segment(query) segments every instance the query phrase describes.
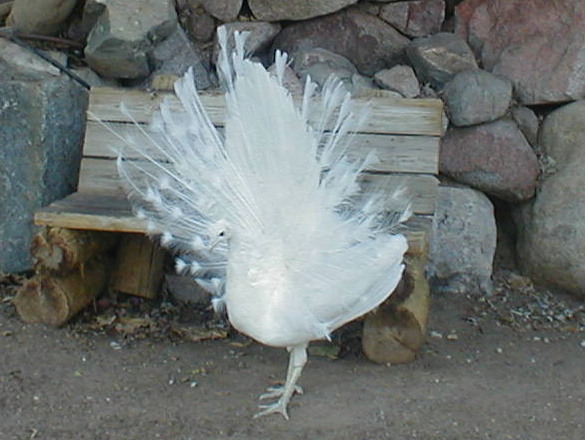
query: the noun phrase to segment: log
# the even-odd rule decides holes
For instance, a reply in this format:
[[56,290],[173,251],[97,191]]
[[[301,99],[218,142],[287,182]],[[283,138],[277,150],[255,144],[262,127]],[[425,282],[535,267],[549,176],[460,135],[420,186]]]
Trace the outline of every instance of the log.
[[124,234],[118,248],[112,283],[112,288],[117,291],[150,299],[156,298],[159,292],[163,278],[163,272],[166,253],[158,244],[152,241],[146,236],[142,234]]
[[410,362],[414,360],[424,341],[427,328],[427,322],[430,303],[430,293],[428,283],[424,276],[425,256],[407,255],[405,273],[395,292],[379,307],[365,318],[362,336],[362,347],[365,354],[369,359],[377,363],[390,364],[401,364]]
[[95,297],[103,290],[106,284],[108,269],[105,259],[97,258],[73,271],[62,274],[49,271],[41,271],[23,285],[19,290],[14,300],[15,307],[21,319],[28,323],[43,323],[55,326],[62,326],[74,315],[92,302]]
[[99,231],[78,230],[59,228],[46,228],[41,233],[37,234],[33,240],[31,251],[38,270],[47,269],[53,271],[64,272],[68,272],[80,267],[91,258],[96,256],[113,248],[119,239],[117,234],[98,232]]

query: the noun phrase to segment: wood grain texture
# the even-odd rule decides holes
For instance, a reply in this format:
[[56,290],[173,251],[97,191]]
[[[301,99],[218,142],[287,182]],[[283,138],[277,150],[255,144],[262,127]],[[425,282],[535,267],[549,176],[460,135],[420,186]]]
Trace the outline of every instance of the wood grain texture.
[[[440,136],[443,130],[442,111],[442,102],[437,99],[409,99],[373,97],[355,99],[357,106],[369,106],[368,122],[360,131],[369,133],[421,135]],[[147,93],[137,90],[113,88],[97,88],[92,88],[90,96],[88,119],[93,120],[101,120],[105,122],[128,122],[129,118],[119,110],[122,102],[136,122],[149,123],[154,112],[158,107],[163,99],[168,99],[173,110],[180,112],[182,108],[178,100],[173,94],[161,93]],[[200,92],[201,100],[211,119],[215,125],[222,126],[224,122],[225,110],[225,101],[222,94],[205,92]]]
[[[136,90],[112,88],[93,88],[91,92],[83,160],[81,166],[78,192],[37,212],[35,216],[36,224],[78,229],[145,233],[146,224],[133,216],[115,167],[115,147],[120,145],[126,136],[133,136],[148,143],[152,142],[141,129],[149,122],[163,99],[168,99],[174,109],[180,111],[181,107],[174,95],[162,93],[148,93]],[[362,181],[364,185],[386,185],[389,189],[401,186],[405,188],[412,200],[414,212],[420,216],[434,213],[437,185],[439,141],[442,130],[442,105],[440,100],[418,100],[372,97],[367,99],[357,99],[358,106],[368,104],[370,108],[370,118],[368,123],[356,137],[355,147],[348,153],[355,158],[362,157],[373,148],[381,161],[363,173]],[[225,106],[223,94],[202,92],[201,97],[213,123],[221,128],[224,120]],[[424,228],[406,228],[411,244],[418,240],[423,248],[429,221]],[[134,121],[119,110],[120,102],[125,104]],[[128,150],[125,154],[132,159],[132,153]],[[136,126],[131,122],[138,122],[142,127]]]
[[[356,135],[348,154],[351,160],[364,158],[370,151],[374,150],[379,161],[368,168],[368,171],[417,173],[427,173],[434,174],[438,173],[439,138],[435,136],[393,135],[369,134],[361,133]],[[125,157],[130,158],[140,157],[129,147],[125,147],[125,140],[130,139],[145,146],[147,151],[153,154],[155,158],[160,158],[160,152],[153,144],[163,142],[157,134],[142,132],[140,128],[132,124],[116,122],[108,123],[109,130],[102,124],[90,120],[87,125],[85,138],[84,157],[115,159],[118,149],[123,149]]]
[[[390,191],[399,187],[404,187],[412,201],[414,212],[424,214],[432,213],[435,209],[436,188],[439,180],[432,174],[393,174],[363,173],[360,179],[367,185],[383,185]],[[82,161],[78,191],[83,192],[110,192],[123,191],[123,184],[118,175],[115,162],[108,159],[102,159],[84,158]]]
[[[119,191],[93,191],[74,193],[36,212],[34,220],[37,226],[56,226],[73,229],[131,233],[146,233],[147,226],[145,221],[134,217],[129,203],[123,193]],[[426,254],[428,243],[428,233],[433,218],[428,215],[417,215],[411,219],[397,230],[406,236],[409,242],[409,253],[415,255]]]

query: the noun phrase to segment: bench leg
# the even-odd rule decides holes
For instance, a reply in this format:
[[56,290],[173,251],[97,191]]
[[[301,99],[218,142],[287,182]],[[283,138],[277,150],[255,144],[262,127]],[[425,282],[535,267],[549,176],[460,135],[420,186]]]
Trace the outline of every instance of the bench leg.
[[406,265],[404,275],[395,292],[379,307],[372,313],[366,316],[362,336],[362,348],[367,357],[374,362],[388,364],[398,364],[410,362],[414,360],[424,341],[427,325],[428,312],[430,304],[430,296],[428,283],[424,276],[425,256],[420,255],[407,255],[405,259]]
[[156,243],[143,234],[137,234],[129,233],[123,235],[118,247],[114,272],[112,278],[112,285],[113,290],[124,293],[151,299],[156,298],[159,293],[162,281],[166,252]]
[[115,245],[117,240],[115,234],[104,234],[93,231],[83,231],[58,228],[45,228],[33,239],[32,254],[35,262],[35,274],[19,290],[14,300],[14,304],[21,319],[29,323],[44,323],[56,326],[64,325],[71,317],[84,308],[106,287],[110,268],[108,253]]

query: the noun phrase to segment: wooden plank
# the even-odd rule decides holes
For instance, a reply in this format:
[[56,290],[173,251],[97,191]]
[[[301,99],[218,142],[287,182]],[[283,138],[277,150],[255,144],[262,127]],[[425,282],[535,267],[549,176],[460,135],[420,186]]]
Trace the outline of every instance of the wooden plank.
[[[412,200],[414,213],[422,214],[434,213],[435,208],[435,197],[438,180],[433,174],[379,174],[363,173],[362,180],[367,184],[382,185],[390,190],[403,186]],[[123,190],[123,186],[117,172],[115,161],[107,159],[84,158],[82,162],[78,190],[82,192],[119,192]]]
[[[146,233],[146,222],[133,216],[130,205],[122,192],[102,191],[104,192],[80,192],[74,193],[36,212],[34,220],[37,226],[47,226],[86,230],[95,230],[113,232]],[[409,253],[416,255],[425,254],[428,246],[428,235],[431,227],[432,217],[427,215],[417,215],[398,228],[397,232],[404,233],[409,242]]]
[[142,233],[146,232],[146,222],[133,216],[129,202],[122,192],[80,192],[74,193],[35,212],[34,221],[37,226],[54,226],[73,229]]
[[142,234],[124,234],[119,245],[117,250],[116,261],[112,275],[111,287],[116,291],[143,297],[149,299],[153,299],[158,296],[163,277],[165,257],[166,253],[158,244]]
[[[382,97],[355,98],[357,106],[367,105],[369,109],[369,119],[361,131],[371,133],[421,135],[440,136],[442,132],[442,102],[437,99],[406,99]],[[171,107],[177,111],[182,111],[178,100],[173,94],[157,93],[146,93],[140,90],[112,88],[100,88],[96,87],[91,90],[88,118],[94,120],[128,122],[128,117],[118,110],[122,102],[137,122],[148,123],[162,100],[168,97]],[[224,124],[225,110],[225,102],[222,94],[206,92],[200,92],[201,100],[213,123],[220,126]]]
[[[431,136],[386,135],[371,134],[357,134],[348,155],[353,159],[361,159],[369,152],[374,150],[379,158],[379,162],[370,167],[367,171],[418,173],[427,173],[434,174],[438,173],[439,138]],[[152,152],[157,157],[158,150],[152,146],[154,142],[160,142],[160,135],[154,133],[147,135],[133,124],[114,122],[108,124],[110,131],[97,121],[88,121],[85,138],[84,156],[96,158],[115,158],[117,149],[124,147],[124,141],[119,138],[130,139],[145,146],[147,151]],[[130,148],[124,148],[124,155],[128,158],[135,158],[139,155]],[[147,136],[152,136],[151,140]]]

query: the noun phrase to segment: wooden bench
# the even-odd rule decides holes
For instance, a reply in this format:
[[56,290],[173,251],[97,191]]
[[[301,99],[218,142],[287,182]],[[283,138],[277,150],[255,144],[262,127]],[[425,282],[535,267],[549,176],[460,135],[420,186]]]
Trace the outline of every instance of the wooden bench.
[[[93,88],[90,93],[87,125],[77,192],[38,211],[34,217],[36,225],[44,228],[35,240],[32,251],[36,259],[36,276],[25,285],[16,298],[17,310],[23,319],[30,322],[39,321],[60,325],[85,306],[106,286],[127,293],[152,298],[160,288],[163,267],[164,253],[156,244],[145,237],[146,224],[133,216],[117,175],[113,147],[121,142],[96,119],[100,119],[121,135],[136,129],[119,110],[119,104],[123,101],[137,122],[147,125],[165,94],[114,88]],[[372,97],[362,99],[370,102],[372,110],[368,123],[357,136],[353,153],[357,155],[374,148],[382,161],[363,175],[367,183],[384,179],[405,185],[412,199],[415,216],[404,229],[409,241],[409,273],[414,281],[424,283],[422,265],[426,256],[437,185],[439,141],[442,130],[442,101],[426,99],[415,100]],[[224,99],[222,94],[203,94],[202,99],[215,125],[223,126]],[[426,310],[420,320],[426,323]],[[422,300],[422,309],[428,308]]]

